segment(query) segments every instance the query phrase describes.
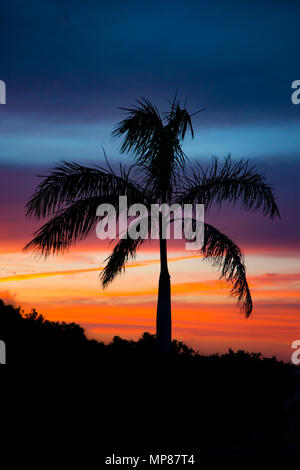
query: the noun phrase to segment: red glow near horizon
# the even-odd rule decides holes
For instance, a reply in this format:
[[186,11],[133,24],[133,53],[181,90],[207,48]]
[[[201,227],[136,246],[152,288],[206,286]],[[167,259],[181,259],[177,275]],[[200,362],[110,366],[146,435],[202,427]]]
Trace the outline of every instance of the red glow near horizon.
[[[248,254],[245,261],[248,266],[248,279],[254,302],[254,310],[250,319],[244,318],[234,300],[229,297],[229,288],[218,280],[218,273],[194,254],[177,250],[169,251],[169,263],[172,282],[172,307],[173,337],[182,340],[204,354],[227,351],[229,347],[262,353],[267,356],[275,355],[279,358],[288,361],[291,353],[290,344],[300,336],[298,321],[300,302],[300,274],[297,269],[299,261],[273,252],[273,256]],[[101,264],[109,251],[92,250],[89,245],[88,249],[74,248],[68,254],[47,260],[36,260],[26,253],[2,251],[1,257],[2,274],[0,278],[0,296],[7,302],[23,306],[27,312],[34,307],[50,320],[76,322],[84,327],[88,336],[107,342],[117,335],[127,338],[137,339],[145,330],[155,334],[155,319],[159,261],[157,251],[143,250],[136,260],[129,264],[125,274],[118,277],[107,289],[102,290],[99,284],[98,274],[101,270]]]

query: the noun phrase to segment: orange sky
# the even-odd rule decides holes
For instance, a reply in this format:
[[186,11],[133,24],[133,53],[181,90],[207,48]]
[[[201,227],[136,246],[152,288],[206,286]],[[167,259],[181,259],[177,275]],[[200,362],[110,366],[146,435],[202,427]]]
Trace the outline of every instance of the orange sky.
[[[259,251],[252,250],[246,257],[248,276],[254,302],[254,309],[251,319],[243,318],[234,300],[228,296],[229,290],[224,283],[218,282],[218,273],[194,253],[173,247],[169,253],[169,266],[172,283],[172,303],[173,337],[187,342],[202,353],[225,352],[229,348],[260,352],[268,356],[274,355],[288,361],[291,355],[291,343],[300,337],[300,331],[298,319],[300,302],[300,270],[299,258],[282,252],[264,255]],[[127,338],[138,338],[144,331],[155,332],[155,317],[157,289],[159,270],[158,253],[154,248],[141,251],[136,260],[130,263],[125,273],[119,277],[105,290],[101,289],[98,274],[109,251],[102,246],[84,244],[73,249],[65,255],[45,260],[35,258],[18,250],[2,248],[0,255],[1,266],[0,285],[0,296],[6,301],[21,306],[28,312],[33,306],[48,319],[80,323],[85,329],[88,336],[108,342],[115,334]]]

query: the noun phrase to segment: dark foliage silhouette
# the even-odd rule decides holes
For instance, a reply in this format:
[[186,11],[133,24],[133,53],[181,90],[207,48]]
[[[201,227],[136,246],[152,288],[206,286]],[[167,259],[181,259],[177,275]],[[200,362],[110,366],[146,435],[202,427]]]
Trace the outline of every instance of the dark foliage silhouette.
[[285,444],[282,435],[286,418],[283,405],[286,399],[293,391],[295,385],[293,375],[297,367],[278,361],[274,358],[263,358],[260,354],[229,350],[227,354],[202,356],[180,341],[172,340],[173,355],[162,357],[156,350],[155,336],[146,332],[137,342],[116,337],[108,344],[87,339],[83,330],[78,324],[48,321],[34,310],[26,315],[21,309],[6,305],[0,299],[0,335],[7,345],[7,366],[24,366],[26,370],[49,371],[50,366],[54,366],[56,371],[60,369],[69,373],[73,370],[78,382],[77,387],[87,388],[89,400],[93,398],[99,406],[99,415],[106,434],[101,437],[101,445],[107,448],[124,445],[128,452],[127,438],[131,444],[157,449],[169,446],[177,449],[186,447],[203,448],[271,448]]

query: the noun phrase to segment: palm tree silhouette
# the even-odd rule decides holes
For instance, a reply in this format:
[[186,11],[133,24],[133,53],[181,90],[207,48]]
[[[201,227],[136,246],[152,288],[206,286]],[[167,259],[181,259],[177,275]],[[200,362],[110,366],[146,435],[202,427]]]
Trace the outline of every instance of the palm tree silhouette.
[[[24,248],[46,256],[52,253],[63,252],[73,244],[85,238],[97,223],[96,210],[101,203],[113,203],[119,218],[118,206],[119,196],[127,196],[128,204],[141,203],[150,208],[150,204],[204,204],[206,212],[213,203],[219,206],[224,202],[234,204],[239,201],[246,210],[261,209],[264,215],[268,215],[272,218],[280,217],[272,187],[267,184],[263,175],[259,174],[244,160],[233,163],[229,154],[222,167],[214,157],[211,169],[203,169],[199,163],[186,167],[187,157],[182,149],[182,143],[188,129],[194,137],[191,117],[196,113],[190,114],[175,97],[168,112],[160,114],[157,108],[145,99],[138,100],[137,105],[131,108],[121,108],[126,114],[125,119],[118,123],[113,131],[113,136],[123,138],[120,150],[123,153],[129,152],[134,163],[128,168],[121,166],[117,174],[110,166],[105,156],[107,168],[99,167],[90,168],[74,163],[63,162],[44,178],[27,204],[27,216],[38,220],[51,217],[41,228],[34,233],[34,237]],[[229,283],[232,295],[236,297],[241,309],[247,318],[252,312],[252,300],[246,277],[246,271],[242,251],[231,239],[214,227],[204,223],[204,242],[200,251],[204,259],[208,259],[220,269],[220,277]],[[171,348],[171,292],[167,258],[167,240],[163,237],[162,216],[160,212],[159,218],[160,270],[158,292],[156,329],[157,341],[160,350],[169,352]],[[118,240],[100,276],[104,288],[123,270],[128,260],[134,258],[137,250],[145,241],[140,237],[134,239],[122,237]]]

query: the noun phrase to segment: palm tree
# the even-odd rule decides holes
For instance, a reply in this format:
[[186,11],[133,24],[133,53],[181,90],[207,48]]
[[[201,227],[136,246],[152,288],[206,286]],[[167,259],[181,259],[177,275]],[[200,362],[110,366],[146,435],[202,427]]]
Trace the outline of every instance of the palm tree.
[[[51,218],[34,234],[34,238],[25,246],[25,250],[31,250],[46,256],[52,253],[64,252],[73,244],[85,238],[94,229],[97,222],[96,209],[102,203],[113,203],[117,210],[119,196],[127,196],[128,204],[141,203],[150,208],[151,204],[204,204],[206,214],[212,204],[235,203],[240,202],[244,208],[250,210],[259,209],[271,218],[280,217],[273,190],[265,181],[264,177],[249,166],[248,161],[241,160],[233,164],[229,155],[222,166],[215,157],[210,169],[205,169],[198,163],[187,166],[187,157],[182,149],[182,143],[188,129],[193,137],[192,116],[179,102],[175,96],[168,112],[160,114],[157,108],[145,99],[138,100],[136,106],[122,109],[126,113],[124,119],[118,123],[113,131],[113,136],[123,138],[120,153],[129,153],[133,161],[129,168],[121,167],[117,173],[110,166],[105,156],[107,168],[99,167],[90,168],[74,163],[63,162],[44,178],[27,204],[27,216],[37,219]],[[246,270],[241,249],[227,236],[211,225],[204,223],[204,242],[200,251],[204,260],[209,260],[220,269],[220,277],[229,283],[232,295],[236,297],[241,309],[248,318],[252,310],[252,300],[246,277]],[[167,258],[167,241],[162,235],[162,217],[160,213],[159,220],[160,269],[158,292],[156,333],[159,350],[170,351],[171,345],[171,292]],[[111,255],[107,258],[105,267],[100,276],[104,289],[120,273],[124,270],[127,261],[135,257],[136,251],[146,241],[141,238],[134,239],[122,237],[117,241]]]

